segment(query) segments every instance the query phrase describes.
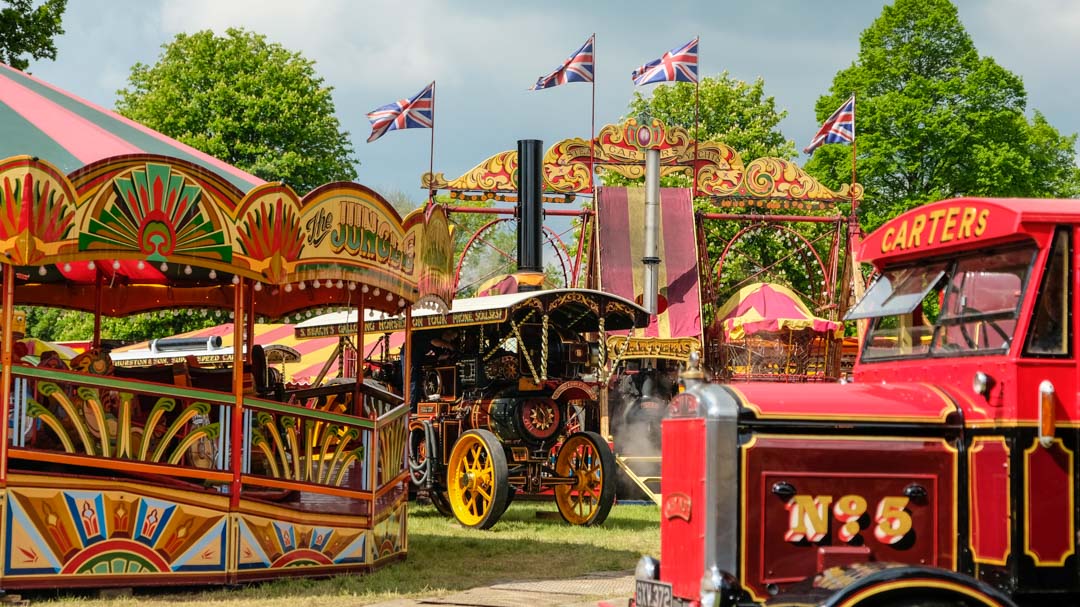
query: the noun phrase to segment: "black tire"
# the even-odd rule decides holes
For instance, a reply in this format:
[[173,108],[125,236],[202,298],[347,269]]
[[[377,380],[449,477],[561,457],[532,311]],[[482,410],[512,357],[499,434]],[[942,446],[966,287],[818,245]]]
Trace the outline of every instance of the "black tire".
[[560,448],[555,465],[556,475],[564,477],[579,477],[579,481],[573,485],[555,485],[554,490],[560,514],[567,522],[581,526],[592,526],[602,524],[608,515],[615,499],[616,480],[615,476],[616,466],[613,455],[607,443],[599,434],[592,432],[580,432],[567,437]]
[[450,504],[449,499],[445,490],[437,489],[430,489],[427,494],[432,505],[440,515],[447,517],[453,516],[453,509]]
[[455,517],[464,526],[486,530],[496,523],[505,510],[509,486],[506,456],[502,445],[492,432],[485,430],[471,430],[462,434],[455,443],[446,472],[446,482],[448,502]]

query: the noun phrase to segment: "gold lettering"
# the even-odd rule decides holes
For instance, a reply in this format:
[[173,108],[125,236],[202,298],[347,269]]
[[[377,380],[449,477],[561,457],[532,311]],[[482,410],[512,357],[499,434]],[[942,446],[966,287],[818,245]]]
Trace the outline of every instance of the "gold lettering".
[[979,214],[977,223],[974,230],[974,234],[976,237],[980,236],[985,230],[987,226],[987,222],[989,213],[989,209],[983,209]]
[[889,226],[886,230],[884,235],[882,239],[881,249],[882,253],[888,253],[892,248],[892,241],[895,235],[895,229]]
[[883,498],[878,504],[874,520],[876,524],[874,531],[876,539],[887,544],[896,544],[906,536],[913,526],[911,515],[905,509],[910,498],[897,496]]
[[928,245],[934,244],[939,220],[945,216],[946,211],[942,209],[939,209],[928,213],[931,221],[930,233],[927,242]]
[[844,495],[837,501],[833,509],[834,516],[842,525],[838,532],[838,536],[841,541],[851,543],[861,530],[859,520],[866,511],[867,507],[866,499],[858,495]]
[[893,249],[905,250],[907,243],[907,228],[908,230],[907,220],[903,220],[897,230],[893,245]]
[[811,542],[820,542],[826,537],[828,530],[828,520],[827,513],[832,500],[832,496],[795,495],[785,506],[789,513],[789,528],[785,533],[784,540],[790,542],[798,542],[804,540]]
[[953,207],[948,210],[941,236],[940,242],[943,243],[951,241],[955,235],[953,231],[957,225],[957,216],[959,213],[959,208]]
[[926,215],[920,214],[914,217],[911,232],[908,238],[907,248],[917,247],[921,246],[921,236],[926,224]]
[[970,238],[972,235],[972,225],[976,218],[976,209],[972,207],[965,207],[960,223],[959,233],[958,238]]

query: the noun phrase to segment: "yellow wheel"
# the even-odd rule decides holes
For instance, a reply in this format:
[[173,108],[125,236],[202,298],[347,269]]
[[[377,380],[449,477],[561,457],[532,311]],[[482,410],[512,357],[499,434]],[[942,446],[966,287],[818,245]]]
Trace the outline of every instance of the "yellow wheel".
[[615,465],[614,458],[606,442],[598,434],[591,432],[580,432],[568,437],[559,450],[555,467],[557,476],[575,480],[572,484],[554,485],[556,501],[561,516],[571,524],[586,526],[601,524],[606,518],[615,499]]
[[447,498],[455,516],[462,525],[482,529],[490,528],[501,516],[505,509],[509,487],[506,457],[501,444],[492,432],[484,430],[471,430],[461,435],[454,445],[447,469]]

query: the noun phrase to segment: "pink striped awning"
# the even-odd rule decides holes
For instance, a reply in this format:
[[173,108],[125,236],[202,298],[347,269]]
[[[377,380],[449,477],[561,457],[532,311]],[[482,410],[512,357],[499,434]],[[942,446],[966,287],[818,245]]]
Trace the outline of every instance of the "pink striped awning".
[[[695,221],[690,190],[683,188],[661,188],[658,248],[660,260],[658,314],[652,317],[647,328],[634,330],[636,336],[662,338],[701,338],[702,333],[700,284],[698,272]],[[605,187],[599,190],[597,197],[600,290],[641,303],[644,289],[644,251],[645,229],[645,190],[641,188]]]
[[[339,341],[339,337],[330,337],[307,339],[296,339],[294,325],[281,323],[256,323],[254,332],[255,343],[265,347],[274,344],[288,346],[301,354],[301,361],[271,365],[277,368],[283,368],[286,383],[294,384],[312,384],[328,360],[332,358]],[[231,356],[233,339],[233,323],[227,323],[180,334],[171,337],[192,337],[207,338],[221,336],[221,346],[214,351],[224,356]],[[382,333],[365,335],[364,357],[378,359],[381,354],[379,340],[383,337]],[[162,352],[133,361],[140,365],[172,363],[172,353]],[[141,342],[113,350],[117,354],[139,352],[148,350],[151,342]],[[404,339],[404,331],[390,334],[390,352],[396,354]],[[337,376],[339,368],[339,358],[334,358],[326,375],[327,379]],[[177,356],[181,361],[184,356]]]
[[147,153],[173,157],[200,165],[225,178],[245,193],[265,181],[220,160],[18,70],[0,63],[0,158],[22,155],[28,155],[49,161],[67,174],[101,159],[132,154]]

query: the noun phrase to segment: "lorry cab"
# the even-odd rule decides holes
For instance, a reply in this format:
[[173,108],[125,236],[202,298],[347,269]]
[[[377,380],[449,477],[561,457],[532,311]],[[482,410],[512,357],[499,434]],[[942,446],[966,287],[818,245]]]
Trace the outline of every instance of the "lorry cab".
[[1076,336],[1076,241],[1080,218],[1080,201],[960,198],[928,204],[898,216],[868,236],[859,246],[858,259],[874,266],[872,285],[846,317],[866,330],[851,380],[835,384],[707,383],[700,372],[686,375],[687,391],[672,398],[662,430],[661,558],[640,563],[635,603],[643,607],[659,605],[947,605],[1080,604],[1080,567],[1077,556],[1077,463],[1078,437]]

